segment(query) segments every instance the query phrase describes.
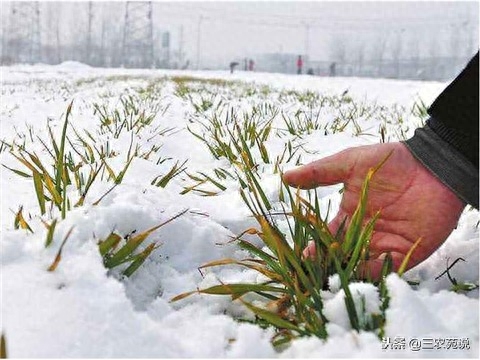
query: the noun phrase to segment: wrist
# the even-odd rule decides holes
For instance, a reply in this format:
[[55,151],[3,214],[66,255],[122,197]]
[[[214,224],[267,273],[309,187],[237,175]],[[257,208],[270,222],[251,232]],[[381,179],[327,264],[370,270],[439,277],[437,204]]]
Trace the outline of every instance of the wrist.
[[416,159],[432,174],[452,191],[460,200],[473,206],[478,209],[479,205],[479,201],[478,184],[479,180],[478,175],[478,169],[470,161],[451,145],[434,132],[430,127],[426,126],[416,130],[414,136],[406,141],[402,142]]

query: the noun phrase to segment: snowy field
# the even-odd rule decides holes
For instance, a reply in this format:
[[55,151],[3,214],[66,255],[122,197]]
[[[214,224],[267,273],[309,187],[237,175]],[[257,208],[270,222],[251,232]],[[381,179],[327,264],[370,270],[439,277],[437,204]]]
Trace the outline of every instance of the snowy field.
[[[293,340],[287,347],[275,348],[271,344],[274,328],[264,329],[253,323],[253,315],[242,304],[226,296],[196,294],[175,303],[169,301],[178,294],[224,282],[261,282],[261,276],[249,269],[231,266],[198,269],[203,263],[224,258],[242,259],[249,255],[229,240],[256,224],[239,193],[239,183],[230,177],[216,178],[220,186],[206,180],[200,172],[214,179],[216,169],[230,169],[227,159],[216,159],[201,138],[205,128],[200,125],[216,111],[225,116],[231,108],[236,114],[252,114],[252,108],[265,110],[259,116],[272,116],[272,131],[265,144],[271,159],[279,159],[288,140],[297,151],[288,162],[285,156],[279,163],[283,171],[352,146],[377,143],[382,140],[393,141],[411,136],[425,115],[411,109],[422,100],[428,106],[447,84],[441,83],[349,78],[333,78],[253,73],[148,71],[116,69],[96,69],[76,64],[1,67],[0,123],[1,127],[1,325],[9,357],[23,358],[40,357],[117,357],[292,358],[323,357],[479,357],[478,274],[479,263],[478,212],[467,207],[457,228],[435,254],[401,278],[392,273],[387,279],[390,302],[386,312],[385,337],[393,341],[405,340],[405,349],[392,350],[373,332],[352,330],[342,297],[333,277],[330,289],[323,292],[328,338],[304,337]],[[32,178],[19,175],[10,168],[30,175],[28,168],[15,156],[26,150],[33,154],[51,171],[52,153],[49,128],[55,139],[60,139],[68,106],[73,101],[65,145],[87,178],[98,150],[108,155],[102,168],[80,205],[75,207],[81,196],[74,182],[63,190],[70,206],[64,214],[49,201],[42,212]],[[133,275],[126,277],[120,275],[121,266],[109,270],[104,267],[97,243],[113,232],[122,236],[138,234],[183,212],[187,212],[150,234],[140,248],[156,243],[157,247]],[[121,114],[129,98],[144,116],[152,115],[147,127],[111,129],[116,124],[101,122],[102,114]],[[272,202],[278,199],[279,177],[273,162],[263,162],[257,153],[263,189]],[[378,292],[372,285],[352,283],[351,290],[364,296],[366,312],[379,312]],[[323,208],[330,200],[333,214],[341,197],[338,184],[318,190]],[[322,108],[301,98],[316,95],[339,99],[339,107]],[[305,120],[306,128],[293,135],[282,115]],[[352,110],[353,103],[365,110],[352,113],[353,120],[338,127],[338,111]],[[65,238],[60,261],[54,271],[49,270]],[[445,275],[437,279],[457,258],[463,258],[448,271],[457,286]],[[178,170],[166,184],[156,185],[171,170]],[[58,219],[49,246],[45,246],[53,220]],[[92,153],[79,141],[79,136],[92,145]],[[15,230],[15,219],[21,207],[24,221],[19,220]],[[469,348],[454,349],[452,339]],[[71,147],[81,148],[82,159]],[[474,290],[458,289],[463,285]],[[27,223],[31,230],[21,228]]]

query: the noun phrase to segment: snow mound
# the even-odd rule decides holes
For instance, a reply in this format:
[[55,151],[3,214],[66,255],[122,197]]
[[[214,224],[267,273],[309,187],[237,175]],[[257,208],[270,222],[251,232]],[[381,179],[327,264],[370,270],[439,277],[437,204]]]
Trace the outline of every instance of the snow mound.
[[91,69],[92,67],[86,64],[80,62],[74,61],[65,61],[55,66],[56,68],[72,70],[76,70]]

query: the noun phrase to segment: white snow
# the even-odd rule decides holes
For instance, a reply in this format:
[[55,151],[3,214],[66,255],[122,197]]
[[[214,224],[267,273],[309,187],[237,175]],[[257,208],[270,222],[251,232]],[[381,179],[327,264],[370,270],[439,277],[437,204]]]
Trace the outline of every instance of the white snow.
[[[52,247],[43,247],[47,232],[42,223],[32,181],[1,167],[1,327],[6,337],[9,357],[98,357],[200,357],[204,358],[249,357],[283,357],[290,358],[323,357],[479,357],[478,289],[463,295],[450,291],[451,284],[446,275],[435,281],[437,276],[458,257],[464,258],[449,272],[458,282],[478,283],[479,252],[478,245],[478,212],[467,208],[461,218],[458,227],[435,254],[405,275],[405,279],[421,282],[413,288],[395,274],[387,278],[390,302],[387,312],[386,337],[405,337],[407,345],[412,338],[469,338],[470,350],[382,350],[382,343],[374,333],[352,331],[337,276],[330,277],[330,291],[324,292],[329,339],[325,341],[312,337],[294,340],[285,351],[275,351],[270,342],[273,331],[235,320],[252,316],[244,307],[225,296],[194,295],[176,303],[168,302],[174,295],[227,281],[261,281],[256,273],[237,267],[219,267],[199,272],[198,267],[207,262],[227,257],[241,258],[247,255],[228,240],[255,224],[238,193],[238,183],[226,180],[227,190],[214,197],[204,197],[191,193],[179,194],[191,181],[182,174],[162,189],[149,184],[155,177],[166,173],[175,162],[187,160],[188,173],[207,172],[227,164],[213,158],[206,147],[186,130],[195,114],[189,103],[174,95],[175,86],[164,77],[180,76],[241,81],[259,88],[267,84],[271,90],[268,101],[277,101],[281,90],[308,90],[325,94],[341,94],[346,90],[354,100],[391,106],[397,104],[409,108],[418,97],[428,105],[447,84],[443,83],[351,78],[326,78],[273,74],[150,70],[96,69],[77,63],[64,63],[57,66],[46,65],[1,67],[0,140],[22,144],[46,161],[49,157],[36,136],[47,140],[49,123],[57,137],[61,133],[66,107],[73,100],[72,124],[77,130],[92,129],[98,125],[98,115],[93,115],[93,103],[105,103],[112,109],[119,106],[120,94],[133,94],[154,81],[161,86],[157,100],[161,109],[154,120],[163,127],[174,127],[172,134],[148,140],[156,130],[148,128],[136,140],[144,152],[154,144],[163,146],[157,153],[167,161],[157,165],[158,155],[148,159],[135,158],[123,181],[96,206],[91,205],[110,188],[112,183],[96,182],[88,194],[84,206],[68,212],[65,220],[58,222]],[[132,277],[119,281],[118,274],[108,272],[103,266],[96,242],[114,231],[123,234],[147,230],[186,209],[190,210],[185,215],[154,232],[146,241],[162,244]],[[331,154],[348,147],[379,142],[376,119],[361,122],[375,136],[354,136],[350,127],[343,133],[326,135],[321,131],[315,131],[304,137],[303,163]],[[364,303],[368,314],[379,313],[378,290],[372,285],[354,282],[350,287],[358,309]],[[117,140],[106,134],[101,141],[108,141],[119,155],[107,162],[117,173],[125,164],[131,137],[123,133]],[[278,196],[279,177],[266,165],[262,182],[271,200]],[[238,106],[238,112],[245,111],[263,96],[258,92],[249,98],[235,98],[235,93],[219,94]],[[333,212],[339,204],[338,185],[319,190],[323,207],[331,199]],[[34,233],[13,229],[14,215],[20,206]],[[62,258],[55,272],[45,271],[53,260],[64,237],[73,226],[73,231],[62,252]],[[21,170],[21,165],[6,150],[0,153],[0,164]],[[282,151],[283,145],[273,136],[267,145],[272,154]],[[419,123],[412,117],[407,117],[403,128],[409,136]],[[78,196],[72,186],[69,193],[75,200]],[[294,168],[292,161],[283,168]]]

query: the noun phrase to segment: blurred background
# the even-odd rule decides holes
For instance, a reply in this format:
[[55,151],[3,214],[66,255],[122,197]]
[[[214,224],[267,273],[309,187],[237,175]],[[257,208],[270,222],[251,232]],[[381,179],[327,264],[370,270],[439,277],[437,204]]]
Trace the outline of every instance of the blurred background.
[[287,73],[296,73],[298,69],[298,56],[302,57],[302,73],[318,76],[347,76],[431,80],[447,80],[453,78],[477,50],[479,45],[479,1],[410,1],[399,2],[387,1],[222,1],[169,1],[122,1],[108,2],[86,1],[67,1],[13,2],[1,1],[0,6],[0,61],[2,65],[22,63],[34,64],[38,63],[57,64],[66,61],[76,61],[97,67],[116,67],[215,70],[226,70],[233,63],[236,70]]

